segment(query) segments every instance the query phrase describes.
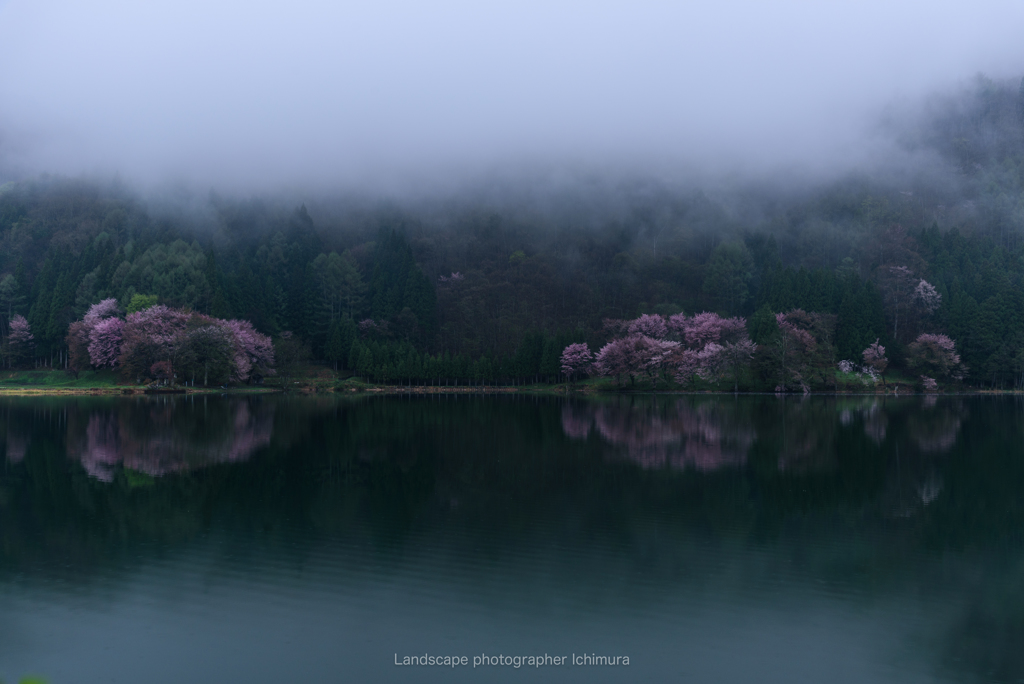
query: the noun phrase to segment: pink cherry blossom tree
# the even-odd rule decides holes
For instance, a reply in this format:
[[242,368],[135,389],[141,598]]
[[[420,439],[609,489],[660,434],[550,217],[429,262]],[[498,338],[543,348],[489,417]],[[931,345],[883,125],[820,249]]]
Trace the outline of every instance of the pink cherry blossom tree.
[[939,307],[941,303],[941,296],[935,287],[922,278],[915,289],[913,297],[916,304],[920,307],[922,311],[928,314],[934,313]]
[[884,373],[888,365],[885,347],[880,344],[877,338],[875,342],[862,351],[862,356],[867,367],[874,371],[882,380],[885,385]]
[[[109,298],[90,306],[82,320],[70,324],[66,340],[69,352],[68,359],[68,371],[76,376],[82,370],[94,364],[89,351],[90,346],[95,328],[102,322],[115,318],[120,314],[116,299]],[[121,344],[118,338],[117,345]],[[109,352],[103,352],[108,356]],[[113,365],[106,363],[102,365]]]
[[714,342],[709,342],[697,355],[699,363],[697,373],[701,378],[710,382],[718,382],[724,373],[726,367],[725,360],[724,347]]
[[908,345],[907,352],[908,362],[912,369],[925,371],[931,375],[942,377],[952,376],[956,379],[961,379],[966,369],[962,366],[960,357],[955,348],[955,341],[943,334],[935,334],[925,333],[918,336],[914,342]]
[[[113,367],[118,364],[121,354],[121,346],[125,321],[115,317],[105,318],[94,324],[89,335],[88,353],[91,364],[97,367]],[[83,319],[83,324],[87,323]]]
[[682,324],[683,338],[688,346],[695,349],[703,349],[708,343],[713,342],[721,344],[730,341],[737,341],[746,336],[746,324],[745,319],[739,317],[731,318],[722,318],[718,314],[710,312],[704,312],[682,321],[674,321],[675,326]]
[[666,337],[668,333],[668,329],[665,320],[662,316],[654,314],[644,314],[628,323],[626,331],[629,335],[641,334],[654,339],[662,339]]
[[233,341],[233,379],[243,382],[250,380],[254,374],[258,378],[273,374],[274,356],[274,350],[271,338],[257,332],[249,321],[239,320],[223,321],[223,326],[228,330]]
[[590,373],[593,364],[594,356],[586,343],[575,343],[567,346],[563,351],[560,360],[562,371],[568,376],[570,384],[576,375]]
[[651,379],[655,389],[659,377],[663,371],[669,364],[675,352],[680,346],[678,342],[666,340],[659,340],[640,334],[634,334],[617,341],[621,344],[621,352],[624,358],[625,371],[634,382],[637,375],[645,374]]
[[622,375],[627,375],[633,380],[633,369],[630,363],[629,345],[623,337],[613,340],[602,347],[598,352],[594,366],[596,371],[603,376],[616,378],[616,382],[621,382]]
[[190,314],[160,305],[152,307],[130,314],[125,321],[122,331],[121,352],[119,363],[127,377],[139,379],[149,375],[154,363],[161,361],[168,361],[173,358],[175,340],[185,329]]
[[630,321],[606,318],[602,320],[602,328],[606,334],[613,337],[625,334],[630,324]]
[[20,364],[31,356],[34,348],[34,336],[27,320],[22,315],[14,315],[10,320],[6,353],[12,365]]
[[658,380],[671,363],[676,353],[681,346],[679,342],[648,337],[646,343],[646,352],[640,359],[642,367],[652,381],[652,386],[656,388]]
[[698,351],[681,347],[677,352],[672,359],[674,370],[673,376],[679,384],[686,386],[692,381],[693,377],[699,373],[701,369],[701,362]]
[[82,320],[90,330],[98,323],[107,318],[119,316],[120,312],[116,298],[108,298],[90,306]]

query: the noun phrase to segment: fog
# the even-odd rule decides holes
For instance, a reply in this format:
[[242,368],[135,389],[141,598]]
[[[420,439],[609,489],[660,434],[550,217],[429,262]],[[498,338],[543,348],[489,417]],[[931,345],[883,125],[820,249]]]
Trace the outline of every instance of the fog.
[[734,0],[713,3],[528,1],[498,3],[384,0],[372,3],[163,0],[149,1],[0,0],[0,176],[12,178],[41,173],[116,175],[133,183],[210,185],[228,191],[290,187],[378,190],[450,187],[474,178],[542,174],[683,175],[765,177],[780,173],[819,177],[900,159],[891,128],[882,125],[920,107],[932,93],[952,91],[978,73],[1004,79],[1024,73],[1024,4],[1009,0],[973,3],[864,1],[764,3]]

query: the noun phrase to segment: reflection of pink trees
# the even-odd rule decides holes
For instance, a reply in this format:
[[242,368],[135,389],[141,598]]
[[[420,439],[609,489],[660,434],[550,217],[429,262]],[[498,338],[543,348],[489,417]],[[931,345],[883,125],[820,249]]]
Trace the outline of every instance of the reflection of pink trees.
[[690,468],[706,471],[742,464],[755,437],[753,427],[738,422],[721,404],[709,403],[695,407],[682,400],[666,411],[659,411],[651,407],[619,406],[567,406],[562,413],[562,429],[570,438],[583,439],[588,435],[592,424],[605,442],[624,450],[626,457],[644,468],[670,468],[682,470]]
[[888,418],[885,412],[877,402],[875,402],[863,411],[863,422],[865,435],[874,442],[880,445],[885,439],[887,434]]
[[12,464],[17,464],[24,460],[30,439],[28,437],[16,434],[9,429],[7,434],[6,445],[6,458]]
[[966,416],[966,410],[961,403],[945,403],[941,409],[937,409],[934,401],[924,407],[932,410],[916,412],[908,421],[908,429],[910,436],[921,451],[926,454],[938,454],[947,452],[952,449],[960,432],[963,420]]
[[184,472],[214,464],[247,460],[256,450],[269,444],[272,432],[272,406],[252,410],[246,401],[232,404],[232,429],[209,436],[200,436],[178,429],[172,420],[173,407],[153,406],[148,420],[138,423],[130,413],[105,412],[91,414],[83,437],[76,440],[69,434],[69,454],[80,461],[87,472],[97,479],[108,482],[112,481],[118,465],[155,477],[176,472]]
[[584,407],[577,406],[572,404],[566,404],[563,408],[561,421],[564,434],[572,439],[586,439],[590,432],[594,419],[593,412]]

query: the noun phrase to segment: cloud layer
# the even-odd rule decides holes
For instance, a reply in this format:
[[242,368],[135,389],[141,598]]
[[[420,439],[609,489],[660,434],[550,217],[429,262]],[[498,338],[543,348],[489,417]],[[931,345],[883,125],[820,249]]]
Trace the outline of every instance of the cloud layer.
[[367,3],[164,0],[130,1],[10,0],[0,6],[0,152],[7,167],[21,172],[114,173],[145,183],[180,179],[232,188],[296,185],[372,185],[540,165],[631,171],[705,168],[759,173],[785,166],[828,169],[858,164],[876,148],[865,132],[884,105],[921,100],[922,96],[983,71],[998,78],[1024,72],[1024,41],[1018,40],[1024,9],[1020,2],[914,2],[643,2],[522,1],[501,3],[385,0]]

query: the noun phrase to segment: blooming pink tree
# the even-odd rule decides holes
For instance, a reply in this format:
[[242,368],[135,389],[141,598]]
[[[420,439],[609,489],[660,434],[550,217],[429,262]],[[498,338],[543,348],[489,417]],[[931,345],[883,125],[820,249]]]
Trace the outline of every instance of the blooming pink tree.
[[960,357],[955,348],[955,342],[946,335],[925,333],[918,336],[916,340],[908,346],[907,353],[909,365],[914,369],[926,371],[932,375],[940,377],[952,376],[956,379],[960,379],[966,369],[962,366]]
[[677,382],[684,386],[688,385],[692,380],[695,375],[698,375],[701,369],[701,360],[699,357],[700,351],[683,348],[677,351],[672,360],[674,369],[674,377]]
[[915,289],[913,297],[915,302],[925,313],[930,314],[939,308],[941,301],[941,296],[935,287],[922,278]]
[[10,320],[9,331],[7,339],[7,355],[11,361],[12,365],[20,363],[31,356],[34,346],[34,336],[27,320],[22,315],[14,315]]
[[620,382],[623,375],[628,375],[633,381],[634,377],[634,370],[630,363],[629,345],[623,337],[613,340],[602,347],[598,352],[594,366],[595,370],[603,376],[616,378],[616,382]]
[[[94,325],[89,335],[88,353],[91,364],[97,367],[113,367],[118,364],[121,353],[121,346],[125,321],[115,317],[109,317],[101,320]],[[83,319],[83,324],[87,324]]]
[[118,362],[127,377],[139,379],[149,375],[154,363],[173,359],[176,338],[185,331],[189,314],[160,305],[152,307],[130,314],[125,321],[122,331],[121,352]]
[[[89,350],[95,328],[102,322],[116,318],[120,314],[116,299],[110,298],[90,306],[82,320],[70,324],[66,340],[69,349],[68,362],[68,371],[77,376],[78,372],[94,364]],[[115,344],[119,347],[120,339],[118,338]],[[119,351],[113,352],[115,359]],[[110,352],[104,352],[108,359]],[[105,363],[101,365],[114,365],[111,363]],[[107,337],[106,333],[102,336]]]
[[570,383],[576,375],[589,373],[593,364],[594,356],[586,343],[575,343],[567,346],[563,351],[560,360],[562,371],[569,377]]
[[697,355],[699,364],[697,374],[703,379],[712,382],[718,382],[724,374],[726,366],[725,361],[724,347],[714,342],[709,342]]
[[117,300],[113,298],[109,298],[91,306],[86,313],[82,320],[90,330],[98,323],[103,320],[112,317],[120,316],[120,311],[118,307]]
[[630,321],[606,318],[602,320],[602,327],[605,333],[611,336],[619,336],[625,334],[630,324]]
[[741,338],[746,336],[746,326],[744,318],[722,318],[718,314],[710,312],[704,312],[687,319],[673,321],[674,327],[682,327],[682,335],[687,345],[692,348],[701,349],[710,342],[723,343],[729,341],[737,341]]
[[654,388],[656,388],[657,382],[661,375],[670,364],[680,346],[679,342],[647,337],[642,345],[643,351],[638,350],[642,347],[637,347],[638,353],[637,359],[643,369],[651,380]]
[[862,351],[862,356],[866,365],[881,376],[884,384],[884,373],[888,364],[885,347],[880,344],[878,338],[874,343]]
[[659,315],[653,314],[643,314],[638,318],[630,322],[626,330],[628,334],[632,335],[639,334],[656,339],[662,339],[666,337],[668,333],[668,328],[664,318]]
[[249,321],[239,320],[223,321],[223,326],[229,331],[233,342],[233,379],[244,382],[250,379],[254,374],[260,377],[273,374],[274,352],[272,341],[268,336],[258,333]]

